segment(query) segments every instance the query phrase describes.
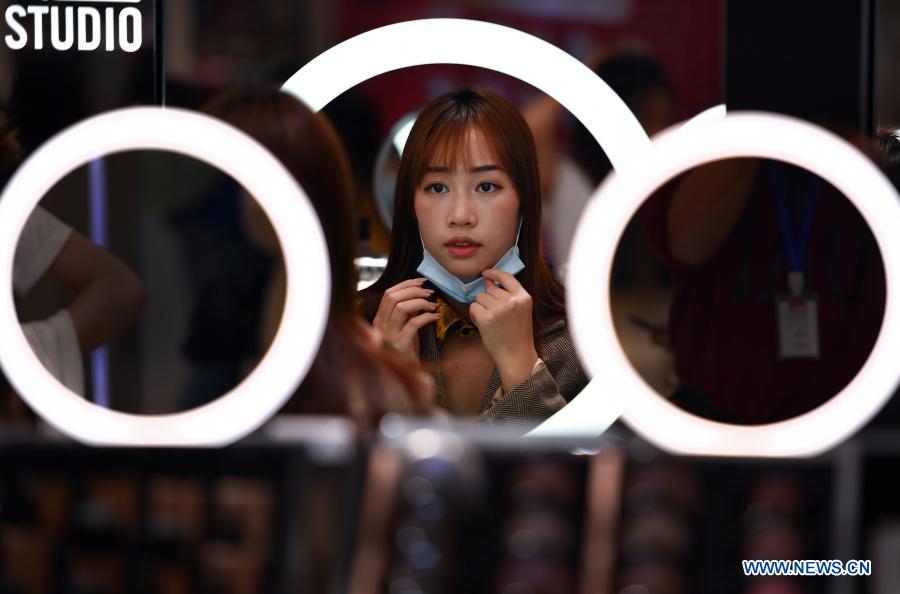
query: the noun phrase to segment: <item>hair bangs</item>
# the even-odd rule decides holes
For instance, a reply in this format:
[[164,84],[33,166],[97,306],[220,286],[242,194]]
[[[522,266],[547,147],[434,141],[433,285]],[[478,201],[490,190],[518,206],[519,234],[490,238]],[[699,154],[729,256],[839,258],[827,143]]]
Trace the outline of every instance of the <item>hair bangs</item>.
[[470,136],[477,125],[472,120],[450,119],[435,122],[427,137],[427,141],[420,154],[414,157],[416,160],[413,175],[417,182],[422,180],[431,169],[445,169],[451,171],[460,166],[467,169],[471,166],[469,152],[467,148]]

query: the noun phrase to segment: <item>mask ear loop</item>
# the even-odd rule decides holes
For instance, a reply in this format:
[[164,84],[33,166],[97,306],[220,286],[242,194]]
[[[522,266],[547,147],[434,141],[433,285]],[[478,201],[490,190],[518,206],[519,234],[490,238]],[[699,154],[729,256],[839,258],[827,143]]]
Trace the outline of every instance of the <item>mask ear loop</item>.
[[421,230],[418,225],[418,222],[416,222],[417,229],[422,247],[423,255],[427,252],[421,232]]

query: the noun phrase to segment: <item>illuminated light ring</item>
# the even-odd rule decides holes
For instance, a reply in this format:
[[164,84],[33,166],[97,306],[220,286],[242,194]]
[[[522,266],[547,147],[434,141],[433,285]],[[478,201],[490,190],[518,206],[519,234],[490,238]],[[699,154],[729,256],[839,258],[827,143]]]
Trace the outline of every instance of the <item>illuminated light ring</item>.
[[[500,25],[474,20],[441,18],[403,22],[368,31],[332,47],[302,67],[283,85],[282,90],[294,95],[316,112],[348,89],[373,77],[402,68],[431,64],[455,64],[486,68],[520,79],[552,97],[580,121],[601,146],[615,168],[622,171],[632,166],[643,167],[642,155],[650,148],[649,138],[629,108],[602,79],[577,59],[551,44],[529,34]],[[620,416],[621,410],[612,415],[609,405],[613,400],[604,394],[598,394],[594,385],[590,383],[578,396],[529,435],[570,435],[583,430],[581,415],[589,415],[594,422],[587,430],[587,435],[598,435]]]
[[[233,442],[259,427],[285,403],[305,376],[317,352],[329,310],[330,270],[327,249],[319,220],[304,192],[283,165],[252,138],[216,119],[179,109],[131,108],[111,112],[83,121],[52,138],[21,166],[0,197],[0,281],[6,288],[0,295],[0,363],[14,388],[38,414],[54,427],[80,441],[97,445],[170,446],[220,446]],[[26,340],[16,315],[11,287],[14,255],[20,233],[33,209],[58,180],[77,167],[105,154],[140,149],[173,151],[204,161],[230,175],[257,199],[275,229],[286,262],[287,280],[284,313],[272,345],[258,365],[239,385],[215,401],[187,412],[164,415],[133,415],[104,409],[88,402],[61,385],[38,360]]]
[[[900,350],[900,274],[900,241],[894,225],[900,218],[900,199],[892,185],[869,159],[849,143],[813,124],[776,114],[739,113],[699,126],[671,130],[655,138],[652,153],[645,155],[642,170],[611,175],[596,192],[582,216],[574,238],[567,295],[569,316],[577,349],[605,395],[627,396],[623,418],[640,435],[664,449],[683,454],[738,456],[810,456],[836,446],[865,424],[890,398],[899,382],[896,355]],[[678,174],[705,163],[734,157],[761,157],[788,162],[819,174],[852,201],[868,223],[881,251],[886,274],[886,302],[882,327],[871,354],[855,378],[831,400],[813,410],[789,420],[765,425],[745,426],[713,422],[685,412],[651,390],[631,366],[617,341],[610,310],[608,281],[619,235],[647,196]],[[607,414],[619,409],[620,403],[612,403]]]
[[348,89],[371,78],[397,69],[430,64],[459,64],[490,69],[519,79],[550,95],[580,121],[602,147],[615,168],[620,169],[639,163],[638,157],[649,147],[649,139],[634,115],[618,95],[589,68],[568,53],[534,36],[508,27],[486,22],[463,19],[439,18],[402,22],[367,31],[329,49],[305,65],[286,81],[281,89],[298,97],[314,111],[318,111]]
[[687,120],[679,124],[675,124],[676,127],[691,128],[695,126],[701,126],[724,118],[727,114],[727,108],[725,104],[718,104],[698,113]]

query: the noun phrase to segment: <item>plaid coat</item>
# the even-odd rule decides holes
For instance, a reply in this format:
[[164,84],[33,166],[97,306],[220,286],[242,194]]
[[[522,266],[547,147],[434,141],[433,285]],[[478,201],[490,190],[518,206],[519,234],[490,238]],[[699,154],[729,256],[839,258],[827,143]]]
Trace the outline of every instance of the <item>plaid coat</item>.
[[[504,394],[500,391],[501,379],[498,370],[494,368],[481,401],[480,418],[488,422],[498,421],[525,424],[533,424],[551,416],[579,393],[589,381],[581,367],[565,321],[559,320],[545,328],[538,336],[537,350],[544,363],[510,392]],[[446,383],[440,365],[438,345],[433,325],[429,324],[420,333],[420,360],[430,370],[435,382],[439,406],[447,410],[448,402]]]

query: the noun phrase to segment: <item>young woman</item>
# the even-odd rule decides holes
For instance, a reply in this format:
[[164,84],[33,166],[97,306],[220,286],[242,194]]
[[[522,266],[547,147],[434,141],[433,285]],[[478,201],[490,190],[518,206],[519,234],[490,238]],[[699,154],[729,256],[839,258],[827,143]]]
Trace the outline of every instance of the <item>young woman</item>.
[[[339,138],[324,115],[313,113],[293,97],[272,88],[231,91],[213,100],[204,111],[244,131],[263,145],[279,159],[301,184],[320,218],[329,251],[332,281],[330,312],[320,351],[304,381],[282,412],[313,414],[339,414],[349,416],[365,434],[374,427],[385,413],[424,414],[432,410],[432,385],[428,375],[397,355],[383,350],[378,337],[356,312],[356,276],[353,264],[355,245],[353,218],[353,180],[348,159]],[[285,282],[283,265],[279,264],[267,292],[262,315],[262,351],[271,341],[283,310]],[[251,237],[262,247],[277,255],[278,245],[273,229],[259,206],[247,196],[245,222]]]
[[541,196],[534,142],[526,122],[515,108],[492,91],[465,88],[436,98],[420,113],[405,146],[397,179],[391,245],[387,268],[377,283],[363,292],[363,310],[385,341],[397,350],[426,363],[436,381],[439,405],[458,415],[478,415],[489,421],[533,422],[554,414],[588,382],[578,363],[566,325],[563,290],[545,264],[540,247]]

